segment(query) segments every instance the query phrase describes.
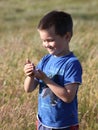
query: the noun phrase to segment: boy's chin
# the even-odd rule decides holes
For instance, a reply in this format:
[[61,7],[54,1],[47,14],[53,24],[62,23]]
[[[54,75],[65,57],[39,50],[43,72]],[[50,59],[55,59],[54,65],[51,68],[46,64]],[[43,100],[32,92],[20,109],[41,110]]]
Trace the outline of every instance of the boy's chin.
[[56,56],[60,56],[56,53],[51,53],[53,52],[49,53],[50,54]]
[[60,52],[53,51],[49,51],[48,50],[49,54],[56,56],[57,56],[61,55],[59,54]]
[[56,54],[55,52],[49,52],[49,54],[53,55],[57,55]]

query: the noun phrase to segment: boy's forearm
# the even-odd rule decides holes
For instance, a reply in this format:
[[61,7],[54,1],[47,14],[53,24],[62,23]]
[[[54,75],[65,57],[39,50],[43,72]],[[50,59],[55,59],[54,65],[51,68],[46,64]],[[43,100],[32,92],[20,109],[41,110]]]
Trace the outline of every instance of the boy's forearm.
[[[56,96],[57,96],[62,100],[67,103],[70,103],[73,99],[75,95],[76,91],[77,90],[72,90],[72,93],[71,91],[70,93],[71,90],[67,89],[67,86],[66,88],[61,86],[60,86],[50,79],[49,78],[45,78],[44,82],[45,82],[48,87],[53,91],[51,92],[54,92]],[[78,88],[73,84],[72,84],[72,88]],[[68,84],[68,86],[69,86],[69,85]],[[70,86],[71,86],[71,85],[70,84]],[[74,91],[75,91],[75,92],[74,93]]]
[[31,92],[36,88],[37,84],[35,80],[34,81],[34,76],[30,77],[32,76],[27,76],[24,82],[24,90],[27,92]]
[[50,79],[48,78],[47,77],[44,81],[46,84],[55,94],[57,96],[64,101],[67,102],[67,99],[69,95],[68,96],[67,90],[63,87],[60,86]]

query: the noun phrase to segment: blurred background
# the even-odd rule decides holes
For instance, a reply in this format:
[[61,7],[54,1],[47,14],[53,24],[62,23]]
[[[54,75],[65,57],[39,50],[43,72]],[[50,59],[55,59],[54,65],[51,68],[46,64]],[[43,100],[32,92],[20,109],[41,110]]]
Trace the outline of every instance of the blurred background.
[[48,12],[52,10],[60,10],[68,12],[71,14],[74,22],[74,34],[70,44],[70,49],[74,52],[81,62],[83,69],[83,82],[80,87],[78,96],[79,98],[79,112],[80,130],[98,130],[98,84],[97,86],[98,80],[98,0],[55,0],[57,1],[49,0],[0,0],[0,130],[35,130],[35,125],[37,110],[37,94],[38,90],[34,91],[34,93],[29,94],[25,93],[23,86],[24,81],[25,77],[23,70],[24,65],[26,58],[30,58],[36,65],[40,59],[43,55],[47,53],[43,48],[42,44],[37,31],[37,25],[40,19]]

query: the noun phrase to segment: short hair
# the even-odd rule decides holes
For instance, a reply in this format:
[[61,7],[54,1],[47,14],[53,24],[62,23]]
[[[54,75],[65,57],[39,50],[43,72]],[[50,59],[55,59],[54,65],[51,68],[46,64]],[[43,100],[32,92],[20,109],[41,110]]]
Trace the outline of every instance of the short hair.
[[68,32],[72,33],[70,34],[73,35],[73,22],[72,18],[70,14],[62,11],[52,11],[48,13],[40,20],[40,21],[38,25],[38,29],[41,30],[48,29],[53,26],[55,27],[55,33],[58,35],[63,36]]

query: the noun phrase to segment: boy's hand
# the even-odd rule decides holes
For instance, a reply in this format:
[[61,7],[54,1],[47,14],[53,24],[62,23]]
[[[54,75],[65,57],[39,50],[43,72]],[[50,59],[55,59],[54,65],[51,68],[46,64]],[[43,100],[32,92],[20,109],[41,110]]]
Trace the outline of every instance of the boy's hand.
[[48,79],[48,78],[44,72],[40,70],[36,70],[35,73],[34,77],[35,75],[35,77],[44,81],[47,79]]
[[36,66],[32,63],[31,62],[30,60],[26,59],[25,65],[24,68],[24,74],[25,72],[26,76],[30,76],[30,77],[34,75],[35,67]]

